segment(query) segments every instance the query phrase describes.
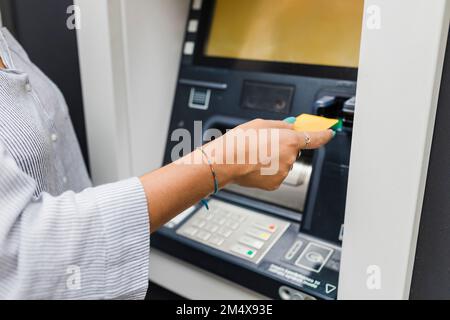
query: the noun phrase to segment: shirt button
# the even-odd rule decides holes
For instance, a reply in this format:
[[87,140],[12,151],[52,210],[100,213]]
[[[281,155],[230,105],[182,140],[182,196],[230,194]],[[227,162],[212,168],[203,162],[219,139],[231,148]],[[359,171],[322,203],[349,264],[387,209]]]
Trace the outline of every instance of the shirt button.
[[30,83],[27,82],[25,86],[25,88],[27,92],[31,92],[32,91],[32,87]]
[[56,135],[55,133],[51,135],[51,140],[54,142],[56,142],[58,138],[57,133]]
[[67,177],[64,176],[63,179],[62,179],[64,184],[66,184],[68,180]]

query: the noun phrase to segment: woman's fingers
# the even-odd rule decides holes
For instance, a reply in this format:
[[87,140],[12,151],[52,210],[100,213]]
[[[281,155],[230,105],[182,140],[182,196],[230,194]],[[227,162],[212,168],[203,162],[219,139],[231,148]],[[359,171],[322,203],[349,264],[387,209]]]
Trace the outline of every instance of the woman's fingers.
[[284,121],[274,120],[268,120],[256,119],[244,125],[251,127],[259,129],[293,129],[293,124]]
[[[334,137],[335,133],[333,130],[325,130],[327,131],[315,132],[295,132],[299,138],[299,149],[316,149],[326,144]],[[245,124],[239,127],[243,129],[277,129],[284,130],[282,129],[294,130],[294,126],[290,118],[284,120],[286,121],[272,120],[268,120],[256,119]]]
[[300,138],[300,149],[316,149],[321,147],[326,144],[335,136],[335,132],[333,130],[329,129],[329,130],[317,132],[298,132],[298,134]]
[[296,117],[287,117],[289,118],[285,118],[283,121],[290,124],[295,124],[296,120],[297,120]]
[[268,128],[288,129],[293,129],[294,127],[295,126],[291,123],[285,121],[271,120],[266,120],[267,122]]

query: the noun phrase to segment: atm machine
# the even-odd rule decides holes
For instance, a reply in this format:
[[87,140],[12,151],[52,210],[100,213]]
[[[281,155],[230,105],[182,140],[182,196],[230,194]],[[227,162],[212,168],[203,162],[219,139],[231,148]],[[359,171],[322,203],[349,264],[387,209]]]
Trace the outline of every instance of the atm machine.
[[[363,0],[348,0],[242,1],[230,0],[202,1],[172,0],[98,1],[76,0],[83,13],[82,28],[77,31],[92,180],[96,185],[146,173],[161,165],[168,131],[165,162],[171,161],[170,150],[177,142],[170,139],[174,128],[195,131],[194,121],[202,121],[204,129],[215,127],[224,130],[256,117],[278,119],[307,112],[342,118],[342,130],[326,148],[301,155],[293,173],[277,192],[268,193],[231,186],[210,200],[210,212],[196,205],[152,235],[150,261],[150,280],[188,298],[234,298],[335,299],[367,299],[448,298],[449,275],[448,270],[448,174],[448,93],[450,52],[447,47],[450,16],[450,2],[446,0]],[[358,71],[357,107],[353,101]],[[181,47],[182,53],[178,78],[177,71]],[[98,81],[99,74],[109,81]],[[342,228],[345,202],[345,221]]]
[[192,144],[193,149],[205,142],[197,123],[201,121],[203,131],[213,128],[225,131],[254,118],[279,119],[306,113],[340,119],[341,125],[335,138],[321,150],[303,152],[279,190],[271,192],[245,188],[233,185],[222,190],[209,200],[209,210],[200,205],[191,208],[170,222],[152,236],[151,246],[272,298],[281,299],[337,299],[348,175],[353,125],[357,73],[364,4],[363,0],[340,1],[320,0],[277,1],[267,0],[241,1],[233,0],[192,1],[186,30],[164,161],[168,163],[173,162],[172,150],[179,141],[170,134],[177,129],[185,129],[198,138]]

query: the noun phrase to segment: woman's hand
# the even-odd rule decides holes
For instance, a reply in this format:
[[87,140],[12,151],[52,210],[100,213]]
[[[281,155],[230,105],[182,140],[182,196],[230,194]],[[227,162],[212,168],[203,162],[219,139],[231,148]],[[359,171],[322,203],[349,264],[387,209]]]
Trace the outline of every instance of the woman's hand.
[[220,138],[206,145],[204,149],[210,156],[214,164],[221,187],[229,183],[235,183],[247,187],[252,187],[267,190],[277,190],[287,176],[302,149],[315,149],[327,144],[333,137],[335,133],[331,130],[309,133],[293,131],[293,125],[282,121],[256,119],[240,126],[230,131]]
[[277,189],[286,177],[291,167],[296,160],[301,149],[317,148],[327,143],[333,136],[332,130],[316,133],[303,133],[294,131],[292,125],[281,121],[270,121],[258,119],[244,124],[232,130],[226,134],[204,146],[203,151],[209,155],[207,160],[201,151],[197,150],[183,158],[155,171],[141,177],[141,181],[147,197],[152,233],[176,215],[199,201],[213,192],[214,186],[211,170],[206,161],[211,161],[219,183],[219,188],[231,183],[236,183],[243,186],[271,190]]

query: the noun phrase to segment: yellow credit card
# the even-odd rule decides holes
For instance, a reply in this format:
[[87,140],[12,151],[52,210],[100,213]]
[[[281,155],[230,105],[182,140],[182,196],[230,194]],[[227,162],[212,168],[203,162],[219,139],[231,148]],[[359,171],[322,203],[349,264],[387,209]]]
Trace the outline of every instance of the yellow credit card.
[[331,119],[323,117],[312,115],[306,114],[302,114],[296,118],[296,122],[294,124],[294,129],[297,131],[315,132],[322,131],[329,129],[337,124],[340,121],[336,119]]

